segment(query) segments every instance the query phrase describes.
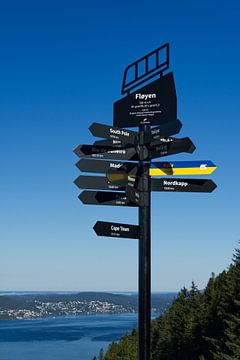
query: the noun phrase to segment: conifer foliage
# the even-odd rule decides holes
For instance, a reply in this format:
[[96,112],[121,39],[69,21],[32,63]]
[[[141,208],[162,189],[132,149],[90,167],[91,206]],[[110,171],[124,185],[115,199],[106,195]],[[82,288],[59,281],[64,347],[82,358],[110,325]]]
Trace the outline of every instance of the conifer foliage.
[[[173,302],[171,306],[163,315],[152,322],[152,360],[240,360],[240,249],[237,249],[233,257],[233,262],[228,269],[220,274],[216,277],[213,273],[204,292],[200,292],[193,281],[190,291],[184,287]],[[104,356],[102,349],[97,359],[106,360],[137,360],[138,346],[137,330],[135,328],[131,333],[123,336],[118,343],[114,342],[110,345]]]

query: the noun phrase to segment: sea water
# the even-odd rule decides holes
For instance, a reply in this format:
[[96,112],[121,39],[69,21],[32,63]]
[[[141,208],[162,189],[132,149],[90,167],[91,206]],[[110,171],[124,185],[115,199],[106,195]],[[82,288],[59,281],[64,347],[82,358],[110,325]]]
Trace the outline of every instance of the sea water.
[[125,333],[133,328],[137,323],[137,314],[132,313],[130,314],[96,315],[85,315],[74,317],[65,317],[49,318],[33,320],[16,320],[0,321],[0,360],[92,360],[93,356],[98,354],[101,347],[105,351],[110,343],[118,340]]

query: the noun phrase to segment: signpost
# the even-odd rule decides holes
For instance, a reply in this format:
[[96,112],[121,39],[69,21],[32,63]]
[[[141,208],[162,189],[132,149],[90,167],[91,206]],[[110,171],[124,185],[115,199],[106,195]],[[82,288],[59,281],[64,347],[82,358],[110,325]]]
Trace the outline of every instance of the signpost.
[[[94,122],[89,128],[93,136],[101,138],[92,145],[80,145],[73,151],[81,158],[76,165],[81,172],[104,174],[105,176],[80,175],[74,182],[80,189],[90,189],[95,191],[84,191],[78,196],[82,203],[94,205],[108,205],[138,207],[138,225],[123,224],[98,221],[94,226],[94,230],[98,236],[105,236],[138,239],[139,247],[139,360],[151,360],[151,340],[150,335],[151,313],[151,192],[212,192],[217,186],[212,180],[204,179],[177,178],[174,176],[203,175],[209,175],[216,169],[216,165],[209,160],[197,161],[176,161],[152,162],[152,159],[185,152],[192,153],[196,150],[190,137],[176,138],[171,136],[179,133],[183,124],[177,119],[177,100],[173,73],[163,74],[169,67],[169,44],[166,44],[128,66],[125,71],[122,87],[122,94],[128,94],[114,103],[114,125],[110,126]],[[138,127],[139,131],[129,131],[128,127]],[[145,85],[146,82],[156,76],[160,77]],[[144,85],[133,92],[131,91],[140,85]],[[133,75],[132,79],[128,77],[130,71]]]

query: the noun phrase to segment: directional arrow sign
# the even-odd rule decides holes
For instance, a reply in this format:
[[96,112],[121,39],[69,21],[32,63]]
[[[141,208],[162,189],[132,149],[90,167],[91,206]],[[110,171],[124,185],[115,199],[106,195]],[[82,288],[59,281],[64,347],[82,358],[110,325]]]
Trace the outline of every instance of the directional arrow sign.
[[152,158],[162,157],[165,156],[179,153],[184,152],[191,153],[195,150],[195,146],[194,145],[189,137],[187,137],[180,139],[170,137],[168,138],[167,138],[160,144],[156,146],[150,148],[150,153]]
[[[166,123],[158,127],[153,128],[149,132],[145,134],[145,144],[151,143],[150,144],[150,146],[160,145],[158,144],[167,139],[163,139],[165,138],[175,134],[178,134],[182,126],[182,123],[178,120],[167,123]],[[98,140],[94,142],[94,145],[119,147],[130,147],[130,145],[136,145],[137,142],[136,133],[134,133],[135,137],[136,138],[132,140],[131,138],[127,139],[123,138],[119,139],[115,138],[109,138],[105,140]]]
[[134,189],[128,187],[126,191],[126,193],[128,200],[138,205],[139,206],[143,205],[141,196],[139,191],[135,191]]
[[124,160],[138,160],[138,156],[136,151],[134,147],[126,148],[119,148],[117,149],[111,146],[88,145],[87,145],[79,145],[74,151],[77,156],[84,158],[94,158]]
[[[127,184],[124,186],[119,186],[115,184],[110,183],[107,177],[93,176],[79,176],[74,182],[77,187],[81,189],[88,189],[105,190],[109,190],[124,191]],[[128,181],[124,182],[127,183],[127,182]]]
[[180,192],[205,192],[209,193],[213,191],[217,186],[212,180],[196,179],[172,179],[166,178],[168,179],[152,179],[151,182],[151,190],[154,191],[159,191]]
[[122,140],[129,144],[134,144],[137,140],[137,133],[117,127],[113,127],[106,125],[94,122],[89,128],[89,129],[93,136],[98,137],[106,138],[109,139]]
[[117,169],[115,168],[110,168],[107,173],[107,177],[109,181],[113,184],[120,186],[126,186],[129,181],[132,185],[130,186],[133,186],[133,182],[135,183],[137,177],[138,167],[136,164],[132,163],[124,163],[122,166]]
[[116,186],[120,188],[119,189],[126,187],[137,189],[138,187],[139,182],[139,178],[137,174],[128,174],[124,173],[112,172],[109,171],[107,174],[107,178],[110,183],[111,184]]
[[156,176],[177,175],[206,175],[210,174],[214,171],[215,171],[217,167],[216,166],[212,161],[206,160],[202,160],[200,161],[184,161],[162,162],[157,162],[151,163],[151,167],[149,170],[149,175],[152,176]]
[[152,141],[161,139],[161,138],[170,136],[179,133],[182,127],[182,123],[178,120],[176,120],[168,123],[162,124],[163,125],[151,129],[147,135],[146,133],[146,142],[152,142]]
[[139,226],[133,225],[114,223],[113,223],[98,221],[94,226],[93,228],[97,235],[100,236],[118,237],[139,239],[139,233],[140,235]]
[[[86,159],[81,159],[77,162],[76,166],[83,172],[103,173],[107,173],[109,169],[117,169],[121,167],[124,163],[125,162],[113,161],[96,160]],[[133,163],[128,163],[131,164]]]
[[85,204],[98,205],[105,205],[126,206],[138,206],[128,200],[125,193],[112,192],[96,191],[84,191],[79,195],[79,199]]
[[93,145],[104,146],[110,146],[116,148],[126,147],[130,147],[131,146],[127,143],[121,140],[110,139],[106,139],[104,140],[98,140],[93,143]]

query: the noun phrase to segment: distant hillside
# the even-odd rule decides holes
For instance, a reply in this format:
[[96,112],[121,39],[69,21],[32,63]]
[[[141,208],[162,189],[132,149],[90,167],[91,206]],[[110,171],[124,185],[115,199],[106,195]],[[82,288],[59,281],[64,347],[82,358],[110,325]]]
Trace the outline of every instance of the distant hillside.
[[[0,296],[0,319],[24,319],[54,316],[75,315],[105,313],[119,313],[136,312],[138,308],[138,299],[137,295],[126,295],[103,292],[80,292],[76,294],[61,294],[57,293],[13,295],[6,295]],[[167,293],[165,294],[153,294],[152,299],[152,307],[154,311],[162,312],[169,307],[176,293]]]

